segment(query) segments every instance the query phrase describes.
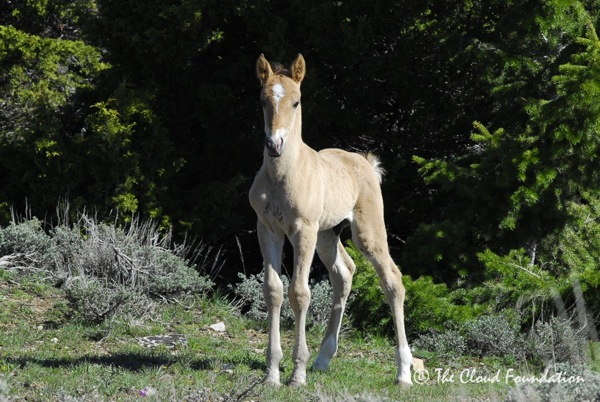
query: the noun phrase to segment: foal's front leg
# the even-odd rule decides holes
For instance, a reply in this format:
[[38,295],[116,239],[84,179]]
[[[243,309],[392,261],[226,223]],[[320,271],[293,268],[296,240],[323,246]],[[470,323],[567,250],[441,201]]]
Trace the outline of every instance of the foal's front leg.
[[296,338],[293,352],[294,366],[290,381],[290,386],[302,385],[306,384],[306,368],[309,357],[309,353],[307,345],[305,332],[307,311],[309,306],[311,293],[308,284],[308,279],[316,245],[317,237],[318,227],[305,227],[290,239],[294,247],[294,273],[290,284],[289,291],[290,304],[295,316],[295,332]]
[[257,228],[258,235],[260,246],[264,261],[264,268],[265,276],[263,286],[263,294],[267,308],[268,322],[268,343],[266,355],[267,370],[265,383],[273,385],[280,385],[280,377],[279,364],[283,356],[280,341],[280,315],[283,298],[283,286],[280,278],[282,254],[284,239],[283,233],[275,233],[268,230],[264,225],[259,222]]

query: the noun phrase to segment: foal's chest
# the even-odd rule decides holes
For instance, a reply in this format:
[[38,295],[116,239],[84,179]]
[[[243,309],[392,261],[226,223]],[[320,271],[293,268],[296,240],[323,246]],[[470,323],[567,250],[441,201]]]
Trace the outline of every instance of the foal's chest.
[[287,233],[291,222],[289,218],[291,207],[285,198],[275,188],[270,190],[258,192],[256,202],[252,204],[257,214],[259,219],[264,224],[272,229],[277,228]]
[[250,192],[250,202],[257,215],[259,220],[272,231],[277,230],[288,234],[293,231],[294,223],[295,219],[293,217],[299,215],[296,210],[294,201],[285,190],[277,186],[264,186],[261,188],[255,185]]

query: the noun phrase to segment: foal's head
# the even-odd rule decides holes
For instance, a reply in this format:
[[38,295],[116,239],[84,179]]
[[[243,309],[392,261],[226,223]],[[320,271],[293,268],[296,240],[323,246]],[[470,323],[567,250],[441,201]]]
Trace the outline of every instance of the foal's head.
[[300,84],[305,74],[305,60],[299,53],[288,70],[278,65],[273,67],[262,54],[259,58],[256,66],[258,78],[262,86],[261,101],[263,108],[265,124],[265,145],[269,156],[278,157],[282,155],[287,141],[297,119],[301,119],[300,94]]

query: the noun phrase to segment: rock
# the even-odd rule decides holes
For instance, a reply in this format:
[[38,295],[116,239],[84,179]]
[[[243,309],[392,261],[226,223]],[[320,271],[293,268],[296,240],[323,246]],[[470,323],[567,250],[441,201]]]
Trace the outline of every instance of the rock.
[[151,387],[147,387],[139,391],[140,396],[144,397],[156,395],[157,394],[157,390],[154,388]]
[[414,372],[425,369],[424,365],[424,361],[421,359],[413,357],[412,360],[412,364],[413,370]]
[[144,346],[149,348],[158,346],[163,345],[170,349],[175,348],[176,345],[187,345],[187,339],[185,335],[179,334],[175,334],[171,335],[161,335],[149,336],[138,338],[138,342]]
[[217,332],[225,332],[226,330],[224,322],[219,322],[209,326],[209,328]]

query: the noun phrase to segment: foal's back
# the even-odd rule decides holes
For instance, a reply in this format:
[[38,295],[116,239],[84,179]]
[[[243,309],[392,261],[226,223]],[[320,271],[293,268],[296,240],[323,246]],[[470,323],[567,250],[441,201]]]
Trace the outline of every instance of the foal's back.
[[366,155],[335,149],[325,149],[318,153],[321,164],[321,172],[325,187],[325,192],[323,202],[323,216],[328,218],[323,220],[321,229],[327,229],[338,224],[343,220],[352,220],[357,209],[371,208],[375,214],[383,214],[383,204],[381,200],[381,194],[380,183],[382,171],[376,158],[370,154]]

